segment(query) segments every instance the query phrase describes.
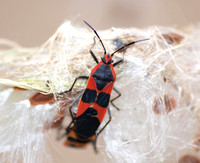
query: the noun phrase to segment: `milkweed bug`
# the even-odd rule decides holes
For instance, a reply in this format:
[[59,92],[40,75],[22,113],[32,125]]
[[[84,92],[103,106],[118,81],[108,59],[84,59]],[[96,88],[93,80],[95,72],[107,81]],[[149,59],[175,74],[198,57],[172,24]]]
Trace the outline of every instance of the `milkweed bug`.
[[[88,80],[88,82],[85,91],[76,98],[69,108],[70,113],[72,120],[68,127],[66,129],[66,133],[58,138],[60,139],[67,134],[67,139],[65,142],[65,146],[81,147],[85,146],[88,142],[92,142],[94,145],[95,152],[96,150],[96,141],[98,136],[105,128],[111,120],[111,114],[109,105],[109,101],[116,109],[120,110],[118,109],[113,102],[115,100],[121,96],[121,93],[114,87],[114,83],[116,79],[116,75],[113,67],[114,67],[121,63],[125,59],[120,59],[113,63],[112,57],[113,57],[115,53],[120,51],[125,48],[137,42],[148,40],[149,39],[145,39],[132,42],[121,47],[115,51],[111,54],[108,54],[104,45],[101,39],[95,29],[89,25],[86,21],[84,21],[94,32],[98,38],[102,46],[104,51],[104,55],[99,62],[95,54],[90,49],[90,53],[97,64],[92,70],[90,76],[80,76],[76,78],[71,87],[68,91],[64,93],[71,92],[77,80],[82,79]],[[108,109],[109,119],[101,129],[97,130],[103,119]],[[78,102],[81,97],[76,115],[72,111],[72,107]],[[110,96],[112,88],[118,95],[110,101]]]

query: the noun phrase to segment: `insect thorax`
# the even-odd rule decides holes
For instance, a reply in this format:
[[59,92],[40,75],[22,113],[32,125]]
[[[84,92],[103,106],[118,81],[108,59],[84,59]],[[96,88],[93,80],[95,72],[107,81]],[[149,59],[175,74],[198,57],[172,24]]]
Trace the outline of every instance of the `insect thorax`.
[[111,68],[109,65],[102,64],[92,75],[95,79],[97,88],[98,90],[102,90],[109,82],[114,82],[114,79]]

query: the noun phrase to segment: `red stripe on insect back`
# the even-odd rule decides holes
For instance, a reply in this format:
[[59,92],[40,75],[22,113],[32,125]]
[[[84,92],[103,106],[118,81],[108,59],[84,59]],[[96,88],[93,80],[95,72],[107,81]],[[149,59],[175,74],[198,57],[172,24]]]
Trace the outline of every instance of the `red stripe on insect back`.
[[[90,103],[86,103],[81,100],[79,104],[78,110],[76,116],[77,117],[83,114],[88,108],[92,106],[96,111],[97,109],[98,114],[98,118],[100,122],[102,121],[106,112],[108,107],[103,107],[99,106],[96,102],[96,99],[94,102]],[[105,86],[105,89],[104,87],[102,91],[99,92],[109,95],[110,95],[111,93],[113,88],[114,82],[111,82]],[[93,83],[94,82],[96,81],[93,78],[93,76],[90,81],[91,81],[94,80]],[[98,93],[95,99],[97,98],[98,100],[99,95]],[[109,97],[109,99],[104,99],[109,101],[107,102],[109,102],[110,96]],[[97,84],[93,84],[94,87]],[[97,88],[93,89],[96,90],[97,90]]]
[[94,90],[99,91],[95,89],[98,89],[96,88],[96,84],[95,80],[92,76],[92,74],[89,78],[86,88],[86,89],[90,89]]
[[[103,119],[107,110],[108,106],[106,108],[99,106],[96,102],[93,107],[94,107],[95,111],[96,109],[98,113],[98,118],[101,123]],[[103,92],[110,95],[112,91],[114,84],[114,82],[110,82],[102,91]],[[108,100],[109,102],[110,100],[110,96]],[[109,106],[109,103],[108,104]]]
[[93,107],[96,111],[97,109],[98,114],[98,118],[101,124],[101,122],[102,122],[107,111],[108,107],[104,108],[99,106],[96,102]]
[[77,112],[76,117],[77,117],[83,114],[86,110],[88,108],[91,106],[91,103],[85,103],[81,100],[79,104],[79,107],[77,108],[79,108]]
[[[90,107],[92,103],[93,103],[95,102],[90,103],[86,103],[81,100],[83,99],[81,99],[78,106],[78,110],[76,116],[77,117],[84,113],[86,109]],[[96,85],[95,80],[91,75],[88,81],[88,83],[86,89],[95,90],[96,90]],[[96,98],[95,96],[94,98]]]

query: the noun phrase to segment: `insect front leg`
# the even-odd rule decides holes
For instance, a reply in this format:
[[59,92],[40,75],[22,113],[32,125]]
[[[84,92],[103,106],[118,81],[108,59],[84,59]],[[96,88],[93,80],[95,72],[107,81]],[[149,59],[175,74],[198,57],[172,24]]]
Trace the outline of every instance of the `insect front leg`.
[[60,95],[64,94],[65,93],[71,92],[74,86],[77,81],[77,80],[82,79],[87,79],[85,80],[89,79],[89,76],[78,76],[74,81],[72,85],[69,90],[65,91],[61,93],[57,93]]
[[114,67],[119,64],[123,62],[124,60],[125,59],[121,59],[119,60],[114,63],[113,62],[113,67]]
[[90,54],[91,54],[95,62],[98,64],[99,62],[96,56],[92,50],[92,49],[96,43],[95,38],[94,36],[94,42],[90,50]]
[[97,64],[99,63],[99,62],[96,56],[93,52],[94,51],[90,50],[90,53]]

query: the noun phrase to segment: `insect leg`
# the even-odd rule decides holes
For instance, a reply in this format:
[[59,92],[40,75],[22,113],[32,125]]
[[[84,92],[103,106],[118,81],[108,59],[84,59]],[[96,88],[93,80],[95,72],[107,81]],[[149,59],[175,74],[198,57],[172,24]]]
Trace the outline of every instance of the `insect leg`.
[[[69,107],[71,118],[72,116],[72,121],[74,118],[71,108],[72,110],[72,108],[81,97],[83,94],[82,92],[74,101]],[[68,91],[64,91],[67,92],[71,92],[71,91],[73,88],[75,84],[78,79],[87,79],[90,77],[88,76],[78,76],[74,81],[71,87]]]
[[90,50],[90,53],[97,64],[99,63],[99,62],[96,56],[92,50],[92,49],[96,43],[95,38],[94,36],[94,42]]
[[[68,133],[72,124],[74,123],[75,119],[74,114],[72,112],[72,108],[79,100],[83,94],[82,92],[73,102],[69,107],[69,109],[72,120],[68,126],[65,130],[66,130],[66,132],[59,136],[57,136],[57,140],[59,140],[63,138],[66,134],[67,133]],[[59,130],[63,128],[64,127],[60,128]]]
[[75,118],[73,113],[72,112],[72,107],[78,102],[81,97],[82,97],[83,93],[81,93],[73,102],[69,107],[69,109],[72,120],[73,122],[74,118]]
[[75,84],[78,79],[88,79],[90,77],[88,76],[78,76],[74,81],[71,87],[68,91],[70,92],[73,88]]
[[90,50],[90,53],[97,64],[99,63],[99,62],[96,56],[93,52],[94,51]]
[[118,110],[121,110],[112,102],[121,96],[121,93],[114,87],[113,86],[113,90],[119,95],[117,96],[110,101],[113,106]]
[[112,118],[111,114],[110,107],[108,107],[108,111],[109,119],[106,123],[96,134],[96,136],[93,142],[94,147],[94,151],[97,153],[98,152],[97,149],[96,145],[97,141],[97,138],[98,136],[105,128],[110,122]]
[[[74,120],[75,118],[72,112],[72,108],[76,103],[76,101],[77,103],[83,94],[82,92],[73,102],[69,107],[69,109],[72,120],[66,129],[66,132],[68,132],[68,131],[73,123],[74,123]],[[86,76],[78,76],[74,81],[70,89],[64,92],[58,94],[61,95],[64,93],[71,92],[75,84],[78,79],[87,79],[90,77]],[[66,134],[65,132],[64,134],[60,135],[61,136],[57,136],[57,140],[59,140],[63,138]],[[59,131],[64,127],[59,127],[61,128],[57,131]],[[59,135],[59,133],[57,134]]]
[[96,144],[97,140],[97,136],[96,136],[93,142],[93,145],[95,153],[98,153],[97,146],[96,147],[97,142]]
[[109,119],[106,123],[96,134],[98,136],[105,128],[110,122],[112,118],[111,114],[110,107],[108,107],[108,111]]
[[57,94],[62,95],[64,93],[71,92],[74,86],[78,79],[89,79],[89,76],[78,76],[74,81],[70,89],[66,91],[59,93]]
[[84,21],[94,32],[98,38],[100,42],[101,43],[104,50],[104,54],[106,54],[106,49],[101,39],[95,29],[85,21]]
[[121,59],[119,60],[114,63],[113,64],[114,67],[120,63],[124,61],[124,59]]

